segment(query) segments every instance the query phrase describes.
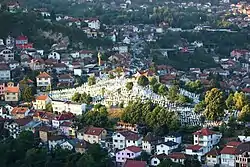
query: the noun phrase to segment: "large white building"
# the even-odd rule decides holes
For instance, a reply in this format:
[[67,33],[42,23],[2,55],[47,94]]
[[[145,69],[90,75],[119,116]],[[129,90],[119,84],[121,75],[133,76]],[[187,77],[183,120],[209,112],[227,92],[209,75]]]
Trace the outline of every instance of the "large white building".
[[86,19],[85,21],[88,25],[89,28],[99,30],[100,28],[100,21],[99,20],[95,18],[90,18],[92,19]]
[[175,142],[171,141],[166,141],[168,142],[161,143],[156,146],[156,151],[157,155],[164,154],[166,154],[167,155],[175,149],[179,147],[178,146],[179,144]]
[[198,155],[199,160],[201,157],[202,156],[209,152],[213,147],[215,145],[219,142],[222,136],[222,134],[220,133],[216,133],[212,131],[207,128],[204,128],[200,130],[194,133],[193,132],[194,138],[194,145],[190,146],[186,148],[186,154],[193,155]]
[[64,112],[68,112],[72,113],[76,115],[82,115],[86,110],[86,104],[81,104],[75,103],[68,101],[52,100],[51,105],[52,103],[53,111],[54,112],[56,112],[60,113]]

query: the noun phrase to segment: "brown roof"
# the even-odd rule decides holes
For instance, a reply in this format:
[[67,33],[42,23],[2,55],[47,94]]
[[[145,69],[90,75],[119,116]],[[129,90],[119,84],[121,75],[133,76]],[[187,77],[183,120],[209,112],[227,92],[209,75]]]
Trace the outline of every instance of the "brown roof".
[[37,100],[43,100],[43,101],[47,99],[49,97],[46,95],[39,95],[41,96],[37,96],[36,99]]
[[92,127],[88,127],[86,131],[85,130],[85,134],[89,135],[93,135],[98,136],[104,131],[102,130],[106,130],[104,128]]
[[234,141],[230,142],[221,150],[220,154],[226,154],[235,155],[236,153],[236,148],[242,143],[240,142],[239,142]]
[[32,117],[24,117],[26,118],[16,119],[13,121],[15,122],[20,126],[24,126],[28,124],[28,123],[32,121]]
[[140,139],[142,137],[140,135],[131,131],[123,131],[119,132],[119,133],[124,136],[127,140],[131,140],[136,141]]
[[10,70],[9,66],[6,64],[0,64],[0,71],[3,70]]
[[48,139],[48,140],[53,141],[62,140],[66,138],[64,136],[56,135],[51,135],[53,136],[49,136]]
[[189,149],[197,151],[201,149],[203,147],[199,145],[191,145],[189,146],[185,149]]
[[38,78],[52,78],[49,74],[45,72],[41,72],[37,77]]
[[209,151],[206,155],[218,156],[219,155],[219,151],[217,149],[213,148],[213,149]]
[[130,160],[126,160],[125,165],[124,163],[124,167],[146,167],[147,165],[146,161],[142,161]]
[[142,151],[143,150],[139,147],[135,146],[128,146],[130,147],[126,147],[126,149],[132,152],[137,153]]

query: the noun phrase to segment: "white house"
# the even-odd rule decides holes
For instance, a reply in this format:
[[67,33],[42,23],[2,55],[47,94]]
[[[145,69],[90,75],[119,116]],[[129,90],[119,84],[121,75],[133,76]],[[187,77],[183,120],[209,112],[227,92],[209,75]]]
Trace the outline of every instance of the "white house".
[[63,113],[59,115],[52,119],[52,126],[55,128],[59,128],[62,123],[65,122],[71,122],[71,121],[74,117],[75,116],[71,113]]
[[131,146],[127,147],[123,150],[117,152],[116,155],[116,162],[121,163],[127,162],[125,161],[128,159],[133,159],[139,156],[140,156],[142,149],[140,147],[134,146]]
[[160,138],[156,136],[155,137],[152,133],[149,133],[143,138],[142,143],[142,149],[148,153],[149,154],[151,154],[154,149],[155,149],[157,144],[161,142]]
[[115,132],[112,137],[113,143],[113,147],[118,149],[122,149],[129,146],[136,146],[141,147],[142,143],[142,136],[141,136],[138,134],[131,131],[123,131],[121,132]]
[[174,134],[170,134],[164,137],[164,141],[166,142],[169,141],[177,142],[175,143],[181,144],[182,143],[182,139],[181,135],[177,133],[172,133]]
[[0,64],[0,80],[2,80],[7,81],[11,79],[11,75],[10,68],[9,69],[8,65],[4,64]]
[[216,133],[212,131],[207,128],[204,128],[198,131],[193,134],[194,136],[194,145],[199,145],[203,147],[203,151],[206,153],[208,152],[212,149],[214,145],[218,144],[222,136],[222,134],[220,133]]
[[9,61],[14,60],[14,52],[12,50],[8,49],[4,49],[0,51],[0,57],[4,58],[5,61]]
[[214,165],[219,164],[220,164],[220,153],[214,148],[206,154],[206,165],[213,167]]
[[37,87],[46,87],[51,85],[51,83],[52,77],[48,74],[45,72],[41,72],[36,78],[37,83]]
[[175,142],[171,141],[166,141],[168,142],[161,143],[157,145],[156,146],[156,151],[157,155],[162,154],[163,154],[163,153],[168,155],[171,151],[177,148],[178,148],[178,146],[179,144]]
[[152,158],[150,160],[150,165],[153,166],[158,166],[162,160],[166,159],[167,158],[169,157],[164,153],[162,154],[152,156]]
[[214,145],[218,144],[222,136],[222,134],[220,133],[216,133],[212,131],[207,128],[202,128],[202,129],[193,133],[194,137],[194,145],[188,146],[186,149],[186,154],[191,155],[198,155],[198,159],[201,160],[201,156],[202,156],[209,152],[214,146]]
[[53,149],[57,146],[61,146],[59,145],[62,144],[65,140],[66,139],[62,136],[56,135],[51,135],[53,136],[49,136],[48,139],[48,144],[49,150]]
[[48,55],[48,59],[53,59],[60,60],[61,58],[60,54],[57,52],[54,51],[52,52]]
[[89,28],[99,30],[100,28],[100,21],[96,18],[91,18],[89,19],[88,19],[83,20],[87,23]]
[[227,143],[225,147],[221,150],[220,155],[221,153],[221,165],[229,167],[234,167],[235,165],[236,150],[237,148],[241,143],[242,142],[237,142],[233,141],[228,143]]
[[52,100],[52,102],[53,112],[57,112],[59,113],[66,112],[70,112],[76,115],[82,115],[82,113],[86,111],[86,104],[80,104],[67,101],[68,102],[57,100]]

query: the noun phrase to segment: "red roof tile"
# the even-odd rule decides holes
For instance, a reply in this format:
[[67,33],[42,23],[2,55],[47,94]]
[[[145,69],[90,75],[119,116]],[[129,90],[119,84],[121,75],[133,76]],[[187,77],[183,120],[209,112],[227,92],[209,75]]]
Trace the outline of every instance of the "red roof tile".
[[242,143],[240,142],[233,141],[229,142],[221,151],[220,154],[228,154],[232,155],[236,154],[236,150],[237,146],[238,146]]
[[209,151],[206,155],[210,155],[215,156],[219,155],[219,151],[217,149],[213,148],[213,149]]
[[135,153],[140,152],[143,150],[139,147],[135,146],[130,146],[125,148],[130,151]]
[[32,117],[24,117],[26,118],[16,119],[13,121],[15,122],[20,126],[24,126],[28,124],[28,123],[32,121]]
[[207,128],[202,128],[201,130],[197,131],[194,133],[192,134],[197,135],[201,135],[206,136],[211,135],[216,133],[212,131]]
[[19,93],[19,87],[6,87],[5,90],[6,93]]
[[124,165],[124,167],[146,167],[147,165],[146,161],[141,161],[131,160],[127,160]]
[[202,147],[203,146],[197,145],[190,145],[192,146],[189,146],[185,149],[190,149],[196,151],[200,150]]
[[28,111],[28,108],[24,107],[14,107],[12,111],[11,112],[12,115],[21,114],[25,114],[26,111]]
[[36,99],[37,100],[45,100],[49,97],[46,95],[39,95],[41,96],[37,96]]
[[51,76],[45,72],[40,73],[37,77],[38,78],[51,78]]
[[88,130],[85,131],[85,134],[89,135],[93,135],[98,136],[104,131],[102,130],[106,130],[103,128],[94,127],[90,127],[86,129]]

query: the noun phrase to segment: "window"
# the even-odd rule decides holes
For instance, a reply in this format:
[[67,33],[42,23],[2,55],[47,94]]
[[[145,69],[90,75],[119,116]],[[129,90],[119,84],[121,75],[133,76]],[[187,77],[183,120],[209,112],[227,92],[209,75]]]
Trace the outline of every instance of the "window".
[[157,161],[152,162],[155,164],[157,164]]
[[117,136],[118,137],[120,137],[119,133]]
[[128,140],[128,143],[130,143],[130,140]]
[[126,153],[128,154],[126,155],[130,157],[130,153]]
[[118,140],[114,140],[114,142],[118,142]]
[[123,140],[120,140],[120,142],[123,142]]

